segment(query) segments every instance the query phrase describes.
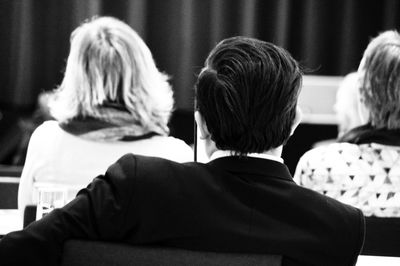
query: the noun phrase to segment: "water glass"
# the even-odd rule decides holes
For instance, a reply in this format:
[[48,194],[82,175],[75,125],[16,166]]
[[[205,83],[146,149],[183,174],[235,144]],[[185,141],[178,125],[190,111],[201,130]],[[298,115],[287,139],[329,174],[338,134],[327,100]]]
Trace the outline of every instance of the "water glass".
[[38,202],[36,216],[36,220],[37,220],[43,217],[49,213],[54,209],[63,207],[66,203],[67,197],[67,190],[62,188],[47,187],[43,187],[38,189]]

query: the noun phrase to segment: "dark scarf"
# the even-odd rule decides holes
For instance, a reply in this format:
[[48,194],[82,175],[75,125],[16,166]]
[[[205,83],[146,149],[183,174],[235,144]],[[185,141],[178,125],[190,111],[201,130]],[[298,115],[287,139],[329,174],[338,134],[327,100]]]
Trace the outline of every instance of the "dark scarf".
[[61,128],[71,134],[87,139],[97,141],[131,141],[149,138],[156,135],[167,135],[168,131],[160,126],[156,125],[151,126],[138,124],[133,118],[131,114],[127,111],[114,108],[102,108],[101,113],[100,111],[97,118],[89,117],[78,117],[60,124]]
[[356,144],[378,143],[378,144],[394,146],[400,146],[400,129],[395,130],[391,130],[383,128],[379,129],[374,128],[369,124],[367,124],[362,126],[354,128],[348,132],[338,139],[338,142],[346,142]]

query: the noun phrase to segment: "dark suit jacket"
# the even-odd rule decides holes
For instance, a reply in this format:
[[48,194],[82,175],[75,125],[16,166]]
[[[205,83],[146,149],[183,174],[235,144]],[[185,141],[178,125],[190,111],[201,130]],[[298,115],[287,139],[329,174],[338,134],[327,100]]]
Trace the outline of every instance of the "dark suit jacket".
[[57,265],[60,259],[63,244],[66,239],[74,238],[123,242],[133,244],[153,244],[197,250],[278,254],[284,255],[284,265],[354,265],[363,243],[364,235],[364,217],[358,209],[346,205],[295,184],[285,165],[274,161],[255,158],[226,157],[217,159],[207,164],[195,163],[181,164],[158,158],[138,156],[130,154],[123,157],[109,168],[105,175],[97,177],[87,188],[82,190],[74,200],[63,208],[55,210],[40,220],[32,224],[22,231],[11,233],[0,242],[0,253],[1,265],[18,265],[18,263],[29,265]]

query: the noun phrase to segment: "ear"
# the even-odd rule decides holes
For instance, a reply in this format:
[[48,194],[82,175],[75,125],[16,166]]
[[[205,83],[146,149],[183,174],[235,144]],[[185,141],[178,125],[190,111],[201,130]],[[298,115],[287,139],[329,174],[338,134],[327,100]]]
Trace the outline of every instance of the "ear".
[[205,121],[203,117],[200,113],[199,111],[195,111],[195,113],[194,115],[197,126],[200,133],[200,139],[207,139],[210,137],[210,133],[209,132]]
[[297,127],[300,123],[302,118],[302,112],[301,110],[297,105],[296,109],[296,113],[295,118],[292,125],[291,130],[290,136],[291,135],[292,135]]

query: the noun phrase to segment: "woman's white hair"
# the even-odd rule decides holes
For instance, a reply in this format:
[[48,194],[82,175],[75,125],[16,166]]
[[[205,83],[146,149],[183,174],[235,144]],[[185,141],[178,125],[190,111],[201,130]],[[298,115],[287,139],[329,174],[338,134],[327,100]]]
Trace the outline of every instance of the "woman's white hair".
[[97,117],[104,116],[104,107],[115,106],[132,114],[132,119],[138,125],[152,128],[152,126],[161,127],[168,133],[167,124],[173,108],[173,94],[167,76],[158,70],[149,49],[144,42],[134,30],[122,21],[111,17],[99,17],[86,22],[72,32],[71,37],[71,47],[67,62],[64,79],[55,92],[50,108],[51,113],[61,124],[78,117]]

